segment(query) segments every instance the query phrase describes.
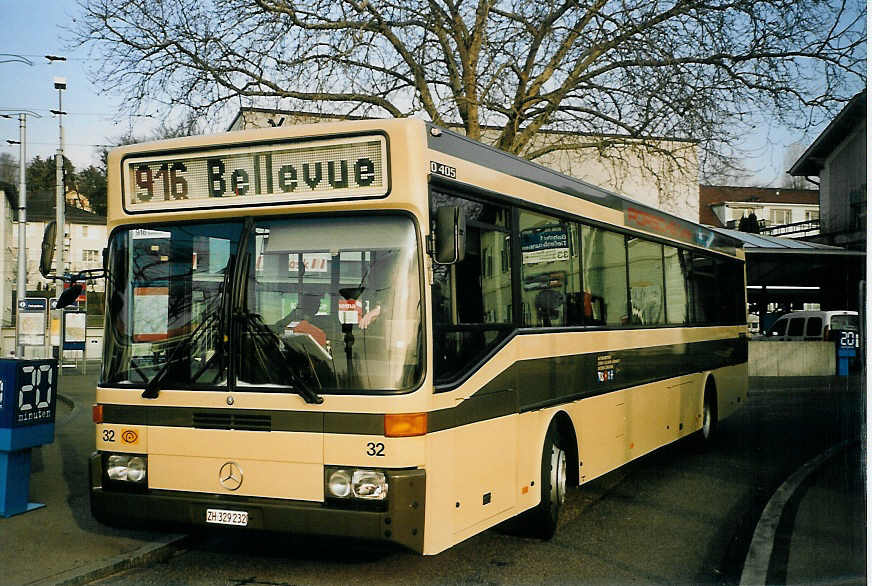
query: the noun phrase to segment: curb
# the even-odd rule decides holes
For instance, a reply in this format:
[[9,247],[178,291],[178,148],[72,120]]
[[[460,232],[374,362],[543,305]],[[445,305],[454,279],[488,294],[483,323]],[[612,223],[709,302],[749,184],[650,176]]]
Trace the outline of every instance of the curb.
[[60,585],[71,586],[89,583],[119,572],[144,565],[163,561],[169,558],[186,545],[189,539],[188,535],[171,535],[162,537],[131,552],[96,562],[46,578],[30,583],[36,586]]
[[798,487],[806,480],[808,476],[833,456],[853,445],[858,440],[848,440],[831,447],[803,465],[790,476],[775,492],[767,503],[755,528],[750,546],[743,567],[739,585],[744,586],[760,585],[767,584],[766,580],[774,547],[775,534],[781,518],[783,510]]
[[65,404],[70,410],[62,419],[55,421],[56,426],[59,425],[63,426],[73,420],[73,419],[77,414],[77,405],[72,399],[58,392],[57,396],[57,400]]
[[59,400],[64,403],[71,409],[75,408],[75,404],[73,400],[66,396],[58,392],[57,396],[58,400]]

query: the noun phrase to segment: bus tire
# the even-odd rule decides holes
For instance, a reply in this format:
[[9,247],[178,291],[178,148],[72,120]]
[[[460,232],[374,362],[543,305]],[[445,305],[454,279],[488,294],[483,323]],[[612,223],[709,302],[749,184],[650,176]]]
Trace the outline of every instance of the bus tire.
[[560,511],[564,503],[567,485],[566,450],[561,447],[556,425],[552,423],[546,436],[543,448],[540,479],[541,495],[539,504],[533,509],[528,512],[526,524],[529,534],[547,540],[553,536],[557,527]]
[[717,436],[718,426],[718,416],[717,393],[711,378],[706,385],[703,403],[702,416],[702,424],[697,436],[698,438],[697,444],[702,448],[709,447]]

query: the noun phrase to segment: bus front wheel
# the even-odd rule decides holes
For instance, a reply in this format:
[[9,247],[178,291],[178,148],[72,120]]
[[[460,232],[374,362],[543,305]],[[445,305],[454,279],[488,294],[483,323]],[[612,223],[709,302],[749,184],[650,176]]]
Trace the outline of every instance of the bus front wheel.
[[540,480],[541,494],[540,503],[533,509],[528,512],[527,525],[530,534],[545,539],[550,539],[556,531],[560,512],[565,500],[567,480],[566,452],[560,445],[556,426],[552,424],[546,436],[543,449]]
[[702,414],[702,423],[701,428],[698,433],[698,445],[703,448],[710,446],[717,433],[718,423],[718,417],[717,394],[713,384],[709,380],[704,396]]

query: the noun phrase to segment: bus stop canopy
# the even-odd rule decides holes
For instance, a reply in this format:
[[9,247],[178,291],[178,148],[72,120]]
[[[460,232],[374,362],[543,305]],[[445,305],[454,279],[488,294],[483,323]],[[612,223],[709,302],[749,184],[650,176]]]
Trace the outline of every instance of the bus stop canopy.
[[857,309],[860,283],[864,280],[865,253],[812,242],[748,233],[722,228],[712,228],[717,232],[740,241],[746,256],[748,300],[751,305],[775,303],[783,305],[790,303],[801,307],[801,303],[820,303],[822,309]]

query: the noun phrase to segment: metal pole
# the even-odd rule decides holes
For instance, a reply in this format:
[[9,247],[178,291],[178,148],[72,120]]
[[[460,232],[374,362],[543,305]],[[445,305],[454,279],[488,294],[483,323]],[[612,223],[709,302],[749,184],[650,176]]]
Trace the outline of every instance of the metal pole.
[[[58,277],[65,275],[64,260],[65,210],[65,193],[63,178],[64,139],[62,121],[63,112],[62,103],[62,92],[65,87],[65,80],[61,85],[56,78],[55,85],[58,91],[59,146],[56,157],[56,221],[57,225],[56,246],[56,265],[55,272]],[[58,360],[59,368],[59,376],[63,365],[63,337],[64,333],[63,310],[58,310],[59,328]],[[56,281],[56,298],[59,298],[64,289],[62,281]]]
[[[18,259],[17,282],[17,301],[19,305],[26,297],[26,231],[27,227],[26,206],[26,113],[19,113],[20,131],[19,197],[18,202]],[[16,314],[16,355],[20,358],[24,358],[24,348],[21,342],[20,333],[20,320]]]

